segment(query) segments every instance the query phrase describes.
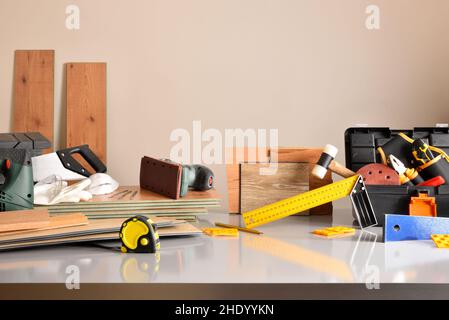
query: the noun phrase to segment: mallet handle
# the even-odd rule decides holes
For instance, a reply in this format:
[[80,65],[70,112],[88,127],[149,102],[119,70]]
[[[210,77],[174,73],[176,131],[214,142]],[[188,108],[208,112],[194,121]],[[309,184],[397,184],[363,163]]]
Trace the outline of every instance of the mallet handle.
[[345,178],[348,178],[355,175],[356,173],[349,169],[345,167],[339,163],[334,160],[329,164],[329,169],[336,174],[337,174]]

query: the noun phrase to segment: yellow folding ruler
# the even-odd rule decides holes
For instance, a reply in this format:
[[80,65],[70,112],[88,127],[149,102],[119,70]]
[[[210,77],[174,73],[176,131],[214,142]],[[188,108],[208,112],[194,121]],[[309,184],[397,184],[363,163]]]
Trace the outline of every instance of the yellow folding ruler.
[[252,228],[275,221],[312,208],[319,206],[323,204],[349,196],[353,204],[359,225],[363,228],[376,225],[377,221],[362,178],[359,174],[354,176],[298,195],[255,209],[242,214],[244,222],[247,228]]

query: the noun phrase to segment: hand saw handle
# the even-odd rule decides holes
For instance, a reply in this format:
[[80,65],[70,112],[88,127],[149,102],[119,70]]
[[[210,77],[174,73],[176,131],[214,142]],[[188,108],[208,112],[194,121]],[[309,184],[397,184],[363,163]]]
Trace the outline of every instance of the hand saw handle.
[[75,159],[73,157],[74,154],[78,154],[94,169],[96,173],[104,173],[108,170],[105,165],[87,145],[83,145],[74,147],[61,150],[59,150],[56,152],[62,163],[65,168],[72,171],[84,176],[88,177],[92,174],[85,168]]

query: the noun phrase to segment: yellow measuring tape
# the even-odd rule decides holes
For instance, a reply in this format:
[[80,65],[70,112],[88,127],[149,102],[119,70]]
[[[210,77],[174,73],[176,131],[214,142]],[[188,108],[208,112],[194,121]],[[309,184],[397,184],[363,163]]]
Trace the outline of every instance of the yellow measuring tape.
[[248,228],[252,228],[275,221],[300,212],[319,206],[323,204],[349,196],[355,185],[359,179],[360,175],[354,175],[354,176],[301,194],[252,210],[242,214],[245,225]]

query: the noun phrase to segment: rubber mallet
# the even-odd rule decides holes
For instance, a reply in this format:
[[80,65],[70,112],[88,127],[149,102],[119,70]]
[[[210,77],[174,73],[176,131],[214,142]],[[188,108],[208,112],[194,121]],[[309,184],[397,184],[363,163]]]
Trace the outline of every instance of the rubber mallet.
[[336,174],[337,174],[345,178],[347,178],[355,175],[356,173],[348,169],[334,160],[339,149],[332,145],[328,144],[325,147],[318,161],[314,167],[311,174],[321,179],[323,179],[326,174],[329,170]]

